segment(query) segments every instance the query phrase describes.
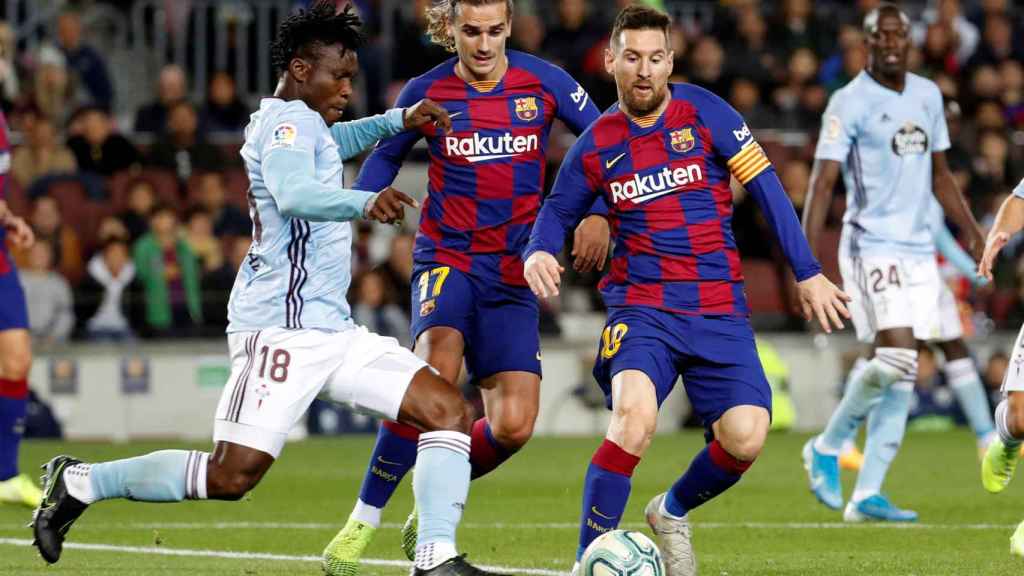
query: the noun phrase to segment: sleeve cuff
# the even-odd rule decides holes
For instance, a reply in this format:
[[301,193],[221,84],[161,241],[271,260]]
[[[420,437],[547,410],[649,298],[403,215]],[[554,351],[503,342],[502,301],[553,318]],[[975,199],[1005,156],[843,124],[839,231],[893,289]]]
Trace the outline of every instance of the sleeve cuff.
[[379,192],[367,192],[359,190],[355,190],[352,192],[366,195],[361,214],[362,218],[366,219],[376,200],[379,195]]
[[387,110],[384,114],[386,125],[392,136],[405,131],[404,119],[406,108],[394,108]]

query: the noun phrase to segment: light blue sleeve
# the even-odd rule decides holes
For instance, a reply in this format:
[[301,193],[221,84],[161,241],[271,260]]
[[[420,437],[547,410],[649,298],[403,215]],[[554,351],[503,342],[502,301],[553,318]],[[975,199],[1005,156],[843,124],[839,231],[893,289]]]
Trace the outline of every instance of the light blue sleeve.
[[282,216],[314,221],[348,221],[362,216],[363,209],[373,193],[345,189],[318,181],[316,174],[316,158],[317,142],[327,128],[320,117],[311,111],[287,112],[281,115],[261,146],[261,168],[264,181]]
[[961,247],[943,221],[939,221],[933,228],[934,240],[937,249],[961,274],[967,278],[976,286],[982,286],[988,283],[988,280],[978,275],[976,263]]
[[943,97],[937,85],[927,80],[929,91],[929,108],[931,109],[933,117],[932,140],[931,152],[939,152],[947,150],[951,147],[951,143],[948,128],[945,116]]
[[396,135],[404,131],[404,108],[395,108],[388,111],[384,114],[368,117],[348,122],[340,122],[333,125],[330,129],[333,140],[337,143],[339,155],[343,161],[356,156],[380,140]]
[[833,160],[840,162],[845,162],[856,136],[856,105],[849,96],[845,88],[834,93],[824,114],[814,159]]
[[1019,198],[1024,199],[1024,178],[1013,190],[1013,195]]

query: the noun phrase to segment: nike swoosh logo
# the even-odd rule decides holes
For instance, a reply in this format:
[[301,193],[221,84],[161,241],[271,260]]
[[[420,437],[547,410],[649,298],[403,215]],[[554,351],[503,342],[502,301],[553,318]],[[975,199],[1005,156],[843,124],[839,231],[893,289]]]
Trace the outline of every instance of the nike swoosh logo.
[[449,118],[453,118],[463,114],[463,111],[457,111],[459,112],[449,113]]
[[385,459],[381,456],[378,456],[378,461],[386,465],[391,465],[395,466],[403,464],[401,462],[397,462],[389,461]]
[[612,159],[605,162],[605,166],[606,170],[609,170],[623,158],[628,154],[624,152]]
[[617,517],[611,516],[607,516],[599,512],[595,505],[591,507],[591,512],[595,515],[607,520],[613,520]]

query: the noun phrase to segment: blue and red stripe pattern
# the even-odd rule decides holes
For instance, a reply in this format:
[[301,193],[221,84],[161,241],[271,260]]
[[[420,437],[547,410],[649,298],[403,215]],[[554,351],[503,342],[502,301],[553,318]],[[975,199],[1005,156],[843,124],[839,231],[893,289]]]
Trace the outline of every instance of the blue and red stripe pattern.
[[[8,130],[8,125],[4,114],[0,110],[0,201],[6,200],[7,182],[11,164],[10,144]],[[6,242],[6,228],[0,225],[0,275],[6,274],[10,272],[12,268],[11,259],[7,253]]]
[[375,192],[391,184],[407,152],[421,136],[427,139],[430,160],[427,189],[413,255],[417,266],[446,265],[482,278],[524,287],[522,254],[540,205],[545,180],[547,139],[554,119],[559,118],[577,135],[600,115],[584,90],[561,69],[536,57],[508,50],[509,68],[500,82],[468,83],[455,74],[455,57],[426,74],[408,82],[395,105],[407,107],[426,97],[443,105],[452,116],[453,130],[446,134],[433,127],[420,132],[407,133],[382,141],[364,164],[354,187]]
[[[766,173],[775,178],[771,165],[740,116],[728,104],[706,90],[687,84],[672,84],[669,107],[656,119],[631,119],[615,105],[578,139],[562,166],[553,191],[542,210],[524,257],[537,250],[558,254],[568,225],[599,195],[608,203],[611,232],[615,245],[610,269],[599,285],[607,306],[647,306],[677,313],[711,315],[749,315],[739,255],[732,229],[733,202],[730,181],[734,177],[745,186]],[[784,194],[762,199],[769,204],[771,214],[786,214],[779,224],[786,242],[800,231],[793,210]],[[808,250],[791,252],[811,261],[794,266],[802,272],[817,267]]]

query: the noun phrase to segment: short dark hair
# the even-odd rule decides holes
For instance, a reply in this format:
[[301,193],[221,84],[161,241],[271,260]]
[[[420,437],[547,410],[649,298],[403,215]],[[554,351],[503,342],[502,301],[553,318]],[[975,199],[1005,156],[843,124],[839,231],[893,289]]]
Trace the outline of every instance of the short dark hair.
[[614,47],[618,46],[623,30],[636,30],[653,29],[663,31],[668,39],[672,22],[670,15],[658,10],[641,4],[631,4],[620,11],[615,20],[611,35],[611,42]]
[[329,0],[319,0],[308,10],[302,9],[286,19],[279,25],[276,38],[271,47],[272,64],[277,74],[286,71],[293,58],[308,56],[313,51],[323,46],[340,43],[346,51],[359,49],[365,39],[361,30],[362,22],[352,10],[351,4],[346,5],[342,11],[337,11],[333,2]]
[[883,15],[893,15],[899,18],[906,29],[909,30],[910,26],[910,20],[906,13],[898,6],[890,2],[884,2],[866,15],[863,24],[863,29],[866,34],[873,35],[877,30],[879,22]]

